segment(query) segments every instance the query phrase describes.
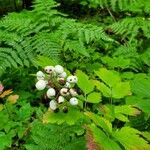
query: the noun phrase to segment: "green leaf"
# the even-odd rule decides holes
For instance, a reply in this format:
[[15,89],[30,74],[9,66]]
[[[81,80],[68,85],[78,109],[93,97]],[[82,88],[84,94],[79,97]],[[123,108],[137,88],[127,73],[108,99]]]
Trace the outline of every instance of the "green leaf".
[[93,92],[94,86],[92,83],[92,81],[90,81],[87,75],[80,70],[78,70],[77,69],[76,74],[78,77],[78,83],[77,84],[79,87],[84,93],[85,94],[87,94],[91,92],[92,90]]
[[135,96],[130,96],[132,97],[127,97],[126,100],[126,104],[133,105],[136,107],[137,107],[143,111],[144,112],[150,114],[150,99],[145,99],[141,97]]
[[85,112],[85,115],[89,117],[96,125],[100,127],[107,133],[107,132],[110,133],[112,132],[112,124],[108,121],[110,120],[105,119],[107,118],[101,117],[93,113],[89,112]]
[[124,127],[119,130],[117,130],[113,133],[113,137],[127,150],[139,149],[140,148],[141,150],[145,150],[150,148],[149,147],[147,140],[146,142],[141,136],[140,138],[141,132],[133,128],[129,127]]
[[119,57],[115,57],[111,58],[111,57],[106,56],[102,58],[103,63],[112,68],[112,69],[116,68],[120,68],[124,69],[129,67],[130,63],[130,60],[129,59],[125,59],[121,56]]
[[128,122],[129,120],[128,121],[128,116],[135,116],[141,113],[140,112],[137,108],[135,108],[131,105],[121,105],[117,106],[113,105],[104,105],[102,110],[100,110],[104,113],[105,117],[106,118],[107,118],[112,121],[116,118],[119,120],[123,121],[124,122]]
[[10,147],[12,142],[11,137],[8,133],[7,136],[4,132],[0,132],[0,150],[2,150],[6,149],[7,146],[7,148]]
[[146,77],[148,78],[141,76],[143,77],[138,76],[132,81],[131,82],[131,88],[133,92],[134,93],[139,96],[145,97],[146,98],[150,98],[150,78]]
[[128,95],[131,95],[130,85],[129,82],[121,82],[121,78],[120,77],[116,72],[110,71],[104,68],[100,69],[99,71],[95,71],[96,75],[98,75],[100,79],[104,82],[105,82],[105,84],[101,82],[94,82],[93,80],[93,83],[95,83],[96,87],[100,90],[105,97],[110,97],[118,99],[122,98]]
[[104,82],[110,87],[112,87],[116,85],[116,83],[120,82],[121,80],[121,79],[118,74],[117,72],[108,70],[106,68],[102,68],[97,71],[95,71],[96,75]]
[[108,136],[101,130],[98,128],[93,124],[89,126],[88,126],[92,133],[94,140],[98,145],[100,149],[109,150],[121,150],[120,146]]
[[136,102],[138,103],[134,105],[136,106],[142,110],[150,115],[150,99],[143,99],[138,102]]
[[116,83],[116,84],[112,89],[112,97],[118,99],[122,98],[128,95],[131,95],[130,85],[129,82],[118,82],[120,83]]
[[36,59],[34,61],[36,65],[43,67],[50,65],[55,65],[59,63],[58,60],[54,59],[56,60],[54,60],[45,56],[42,56],[38,55]]
[[18,113],[18,119],[24,121],[30,119],[30,117],[32,113],[32,109],[29,103],[27,103],[27,104],[20,108],[19,112]]
[[83,119],[84,117],[83,113],[82,113],[77,109],[70,107],[68,113],[59,112],[57,113],[51,112],[53,111],[48,111],[44,114],[43,118],[43,122],[46,123],[54,123],[61,124],[65,122],[66,123],[70,125],[72,125],[76,123],[79,119]]
[[94,93],[90,93],[87,97],[86,101],[90,103],[99,103],[101,100],[101,94],[100,93],[92,92]]
[[150,132],[142,132],[142,134],[150,143]]

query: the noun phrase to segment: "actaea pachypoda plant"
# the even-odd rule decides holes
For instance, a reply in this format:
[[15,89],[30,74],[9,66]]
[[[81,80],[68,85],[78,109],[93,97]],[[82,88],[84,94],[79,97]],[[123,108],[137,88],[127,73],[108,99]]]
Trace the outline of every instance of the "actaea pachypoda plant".
[[36,75],[38,81],[37,81],[36,85],[35,85],[38,90],[43,90],[47,89],[46,96],[50,101],[49,103],[49,107],[52,111],[56,112],[60,109],[62,109],[64,113],[68,112],[68,104],[73,105],[73,106],[78,105],[78,99],[76,98],[78,94],[74,88],[74,87],[78,80],[77,76],[72,75],[68,76],[67,77],[67,73],[63,70],[65,69],[60,65],[55,65],[57,66],[47,66],[44,68],[44,72],[40,71],[37,72]]

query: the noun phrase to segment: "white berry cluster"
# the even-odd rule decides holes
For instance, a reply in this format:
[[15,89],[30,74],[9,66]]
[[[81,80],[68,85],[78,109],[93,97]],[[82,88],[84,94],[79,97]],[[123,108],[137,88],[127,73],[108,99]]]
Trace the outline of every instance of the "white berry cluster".
[[50,101],[49,104],[49,108],[54,111],[59,109],[59,107],[62,107],[64,112],[67,112],[68,110],[67,106],[69,102],[72,105],[78,105],[78,99],[75,97],[78,95],[74,87],[78,80],[76,76],[72,75],[71,75],[67,77],[67,73],[65,72],[63,67],[59,65],[55,65],[57,66],[47,66],[44,68],[44,72],[40,71],[39,71],[36,73],[37,79],[38,80],[35,86],[39,90],[49,89],[46,92],[46,97],[51,100]]

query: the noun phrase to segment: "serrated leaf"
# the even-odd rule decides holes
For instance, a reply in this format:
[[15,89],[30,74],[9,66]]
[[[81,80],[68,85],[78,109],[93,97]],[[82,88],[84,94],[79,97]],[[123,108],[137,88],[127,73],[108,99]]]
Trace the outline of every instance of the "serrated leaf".
[[65,122],[66,123],[70,125],[72,125],[76,123],[79,119],[83,119],[84,117],[83,113],[82,113],[77,109],[73,108],[69,108],[69,109],[68,113],[65,113],[61,112],[55,113],[51,111],[50,110],[45,113],[43,117],[43,123],[54,123],[61,124]]
[[150,98],[150,78],[140,77],[135,78],[132,82],[131,80],[131,88],[133,92],[134,93],[139,96],[145,97],[146,98]]
[[104,84],[106,84],[110,87],[112,87],[116,85],[116,83],[120,82],[121,80],[121,79],[118,74],[114,71],[107,70],[106,68],[102,68],[97,71],[95,71],[96,75],[104,82],[106,83]]
[[106,132],[111,133],[112,131],[112,124],[108,121],[110,120],[105,119],[107,118],[101,117],[93,113],[89,112],[85,112],[85,115],[89,117],[96,125],[100,127]]
[[88,95],[86,100],[84,100],[90,103],[99,103],[101,100],[101,94],[99,93],[94,92],[92,93],[91,93]]
[[87,75],[80,70],[78,70],[77,69],[76,74],[78,78],[78,83],[77,84],[82,91],[86,94],[90,93],[92,90],[93,92],[94,86],[90,80],[89,79]]
[[130,89],[130,85],[129,82],[118,82],[120,83],[116,83],[116,84],[112,89],[112,97],[118,99],[122,98],[128,95],[131,95],[132,94]]
[[121,150],[120,146],[108,136],[101,130],[98,128],[93,124],[89,126],[88,126],[92,133],[94,140],[98,145],[100,149],[109,150]]
[[98,75],[100,79],[104,82],[105,82],[105,84],[101,82],[95,82],[95,84],[93,80],[93,82],[96,86],[102,93],[105,97],[110,97],[114,98],[119,99],[132,94],[131,91],[129,82],[121,82],[121,78],[119,76],[116,72],[110,71],[104,68],[100,69],[99,71],[95,71],[96,75]]
[[138,103],[134,105],[136,106],[145,112],[149,114],[150,114],[150,99],[143,99],[138,102],[136,102]]
[[119,113],[132,116],[135,116],[141,113],[140,112],[137,108],[132,107],[134,106],[128,105],[121,105],[123,106],[119,105],[121,106],[115,106],[115,112],[116,114]]
[[129,127],[125,127],[121,128],[121,129],[114,132],[113,137],[127,150],[131,150],[135,149],[146,150],[146,149],[148,150],[150,148],[147,141],[145,141],[141,136],[140,138],[141,132],[133,128]]

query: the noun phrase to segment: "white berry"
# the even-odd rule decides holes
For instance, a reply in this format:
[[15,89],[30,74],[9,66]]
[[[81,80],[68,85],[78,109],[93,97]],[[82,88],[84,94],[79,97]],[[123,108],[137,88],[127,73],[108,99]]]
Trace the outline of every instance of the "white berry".
[[62,74],[64,72],[64,68],[60,65],[56,65],[55,68],[55,72],[58,74]]
[[51,100],[49,104],[50,109],[55,110],[57,109],[57,102],[55,100]]
[[65,82],[67,83],[64,85],[64,87],[69,88],[71,87],[71,84],[69,82]]
[[72,98],[71,98],[69,102],[70,102],[71,105],[78,105],[78,99],[74,97]]
[[38,71],[36,74],[38,80],[44,80],[45,76],[45,75],[42,71]]
[[72,96],[77,96],[78,95],[76,91],[74,89],[70,89],[69,91]]
[[50,74],[54,72],[55,68],[52,66],[46,66],[44,69],[46,73]]
[[50,98],[56,95],[56,93],[55,89],[51,88],[49,88],[47,92],[47,97]]
[[35,85],[38,90],[41,90],[45,89],[46,86],[46,82],[44,80],[40,80],[35,84],[37,85]]
[[70,75],[67,79],[67,82],[72,83],[77,83],[78,80],[76,76],[71,75],[71,77]]
[[59,96],[58,99],[58,103],[63,103],[65,100],[63,96]]
[[58,75],[60,78],[64,78],[68,75],[66,74],[68,73],[64,72]]
[[67,88],[63,88],[60,90],[60,94],[63,96],[68,96],[69,94],[68,89]]

